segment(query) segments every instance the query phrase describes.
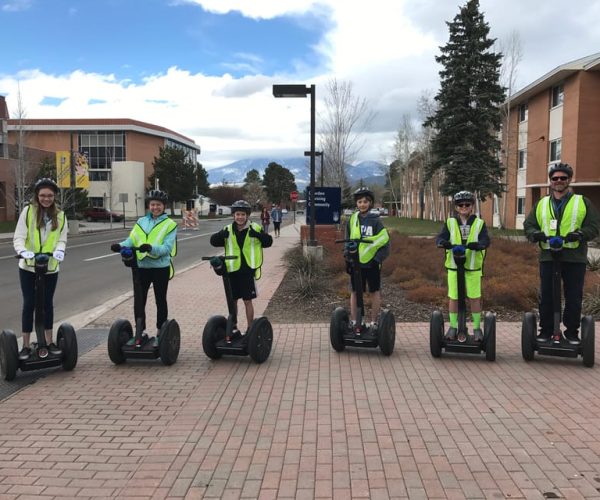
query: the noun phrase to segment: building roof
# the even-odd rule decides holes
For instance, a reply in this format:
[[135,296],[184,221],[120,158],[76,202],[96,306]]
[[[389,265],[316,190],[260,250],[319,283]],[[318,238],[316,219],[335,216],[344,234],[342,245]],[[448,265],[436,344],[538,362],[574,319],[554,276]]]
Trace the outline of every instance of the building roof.
[[8,131],[15,131],[19,126],[25,127],[29,131],[75,131],[79,132],[96,130],[95,131],[123,130],[164,137],[181,143],[200,152],[200,147],[191,139],[183,135],[166,128],[145,122],[124,118],[111,118],[107,119],[99,118],[91,119],[8,119]]
[[574,73],[581,71],[600,71],[600,52],[564,64],[559,66],[517,92],[511,96],[510,103],[511,108],[525,102],[530,98],[551,87],[558,84]]

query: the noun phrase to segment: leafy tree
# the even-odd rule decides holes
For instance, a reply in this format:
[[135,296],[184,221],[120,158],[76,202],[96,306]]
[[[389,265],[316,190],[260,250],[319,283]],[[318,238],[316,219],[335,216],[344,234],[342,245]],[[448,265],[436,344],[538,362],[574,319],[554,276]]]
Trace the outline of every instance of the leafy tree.
[[210,185],[208,181],[208,172],[204,168],[201,163],[196,163],[195,178],[195,186],[197,194],[206,195],[210,192]]
[[289,195],[292,191],[296,191],[295,177],[290,170],[272,161],[265,170],[263,181],[267,195],[267,201],[280,202],[289,199]]
[[173,207],[172,203],[176,201],[185,201],[193,196],[196,179],[197,162],[190,160],[186,155],[185,151],[180,148],[169,146],[159,149],[159,158],[155,157],[153,162],[154,172],[149,178],[150,184],[155,186],[155,178],[159,179],[160,189],[166,192],[171,203],[171,210],[173,214]]
[[244,184],[247,185],[253,183],[262,183],[262,180],[259,172],[255,169],[250,169],[246,174],[246,176],[244,180]]
[[440,71],[441,85],[435,99],[439,106],[434,115],[428,117],[424,125],[434,127],[437,131],[432,143],[433,160],[426,173],[428,179],[439,170],[444,171],[444,180],[441,188],[442,194],[449,195],[461,190],[467,189],[478,193],[479,198],[483,200],[491,194],[500,194],[502,190],[503,168],[496,154],[500,145],[497,135],[502,119],[500,107],[505,98],[505,92],[499,81],[502,54],[489,51],[495,40],[488,38],[489,26],[480,12],[478,0],[469,0],[452,21],[447,23],[449,30],[449,41],[441,50],[442,54],[435,59],[445,68]]

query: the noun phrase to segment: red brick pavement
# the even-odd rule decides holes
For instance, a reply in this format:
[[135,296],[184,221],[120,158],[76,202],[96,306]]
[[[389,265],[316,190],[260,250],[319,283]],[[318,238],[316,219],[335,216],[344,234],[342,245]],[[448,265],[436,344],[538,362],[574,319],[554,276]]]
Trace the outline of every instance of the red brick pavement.
[[[543,358],[527,364],[521,359],[519,324],[498,324],[497,362],[487,363],[483,357],[447,355],[435,360],[429,354],[427,324],[398,323],[396,350],[389,358],[373,350],[336,352],[330,349],[327,324],[275,325],[275,339],[270,359],[260,366],[243,357],[209,361],[201,351],[201,330],[209,315],[226,312],[220,281],[205,263],[175,277],[168,292],[171,314],[182,326],[182,347],[178,363],[168,368],[155,361],[112,366],[104,344],[82,356],[74,372],[55,372],[0,403],[0,499],[55,498],[383,498],[600,498],[600,381],[597,369],[584,369],[580,361]],[[285,249],[298,240],[293,227],[287,227],[268,251],[256,309],[262,311],[284,273],[279,266]],[[108,325],[118,316],[130,317],[132,305],[130,299],[94,321],[94,325]]]

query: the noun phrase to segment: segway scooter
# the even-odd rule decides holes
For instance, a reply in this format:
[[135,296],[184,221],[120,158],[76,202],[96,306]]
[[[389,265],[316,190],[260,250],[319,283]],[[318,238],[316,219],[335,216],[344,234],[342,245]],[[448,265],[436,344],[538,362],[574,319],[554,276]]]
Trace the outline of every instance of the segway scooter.
[[563,239],[559,236],[549,238],[553,265],[552,269],[553,275],[552,285],[553,293],[553,335],[547,340],[540,340],[537,336],[537,322],[535,313],[531,312],[524,313],[521,336],[522,356],[525,361],[532,361],[536,351],[542,355],[576,358],[581,355],[584,367],[593,367],[595,360],[595,324],[592,316],[582,316],[581,321],[581,342],[577,345],[570,344],[561,330],[561,263],[559,259],[563,246]]
[[495,361],[496,353],[496,315],[488,311],[483,317],[483,341],[476,341],[474,336],[470,335],[466,323],[467,317],[465,272],[466,248],[461,245],[456,245],[451,248],[457,268],[458,304],[458,321],[457,336],[455,340],[450,340],[444,336],[444,320],[442,312],[438,310],[433,311],[430,321],[430,350],[433,357],[440,357],[443,350],[447,352],[457,352],[465,354],[479,354],[484,351],[488,361]]
[[[128,359],[135,359],[150,360],[160,358],[163,364],[168,366],[174,364],[177,360],[180,348],[180,331],[178,323],[173,319],[165,321],[161,326],[158,345],[155,345],[155,337],[150,337],[143,332],[143,318],[135,318],[135,342],[130,342],[134,335],[131,323],[124,319],[117,319],[112,325],[109,332],[107,345],[109,357],[114,364],[122,364]],[[120,252],[124,265],[131,268],[133,278],[135,310],[141,311],[143,307],[137,307],[142,299],[142,290],[135,252],[140,249],[136,247],[122,247]]]
[[76,334],[73,326],[65,322],[60,325],[57,332],[57,345],[62,353],[53,355],[48,349],[45,334],[44,320],[45,312],[44,308],[45,298],[45,278],[48,268],[48,262],[53,253],[39,253],[34,256],[35,280],[35,307],[34,314],[35,320],[34,324],[37,342],[31,342],[31,353],[28,359],[20,361],[18,351],[17,338],[12,330],[4,330],[0,335],[0,370],[4,380],[11,381],[16,377],[16,370],[29,371],[53,367],[62,365],[64,370],[70,371],[75,368],[78,358],[78,350]]
[[395,319],[393,313],[386,309],[381,309],[376,327],[366,325],[364,320],[365,316],[362,282],[362,275],[359,258],[358,243],[372,241],[367,239],[343,239],[334,241],[338,243],[352,242],[356,246],[349,251],[352,264],[352,273],[355,291],[358,316],[356,326],[351,324],[348,311],[342,307],[338,307],[333,311],[330,322],[330,340],[332,348],[338,352],[343,351],[346,346],[362,348],[379,348],[384,355],[388,356],[393,353],[395,341]]
[[273,337],[272,325],[266,317],[258,317],[253,320],[247,332],[243,334],[237,329],[237,321],[236,304],[232,293],[230,277],[225,264],[225,259],[236,259],[236,256],[217,256],[213,257],[202,257],[202,260],[209,260],[212,267],[216,274],[222,276],[229,316],[215,315],[210,317],[203,330],[202,341],[204,353],[212,360],[220,359],[223,355],[240,356],[248,356],[256,363],[260,364],[267,360],[271,352]]

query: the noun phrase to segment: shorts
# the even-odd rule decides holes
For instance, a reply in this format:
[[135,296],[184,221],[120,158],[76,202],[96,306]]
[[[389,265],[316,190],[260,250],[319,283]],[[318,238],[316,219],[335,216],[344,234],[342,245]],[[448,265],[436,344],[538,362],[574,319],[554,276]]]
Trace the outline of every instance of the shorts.
[[[481,297],[481,286],[482,270],[476,271],[465,271],[466,297],[470,299],[477,299]],[[447,280],[448,288],[448,297],[453,300],[458,300],[458,293],[457,270],[448,270],[448,276]]]
[[278,221],[274,221],[273,224],[274,224],[274,228],[275,230],[279,230],[280,228],[281,224],[280,220],[278,223]]
[[[362,288],[363,292],[367,291],[367,284],[368,286],[368,291],[372,293],[380,290],[381,286],[381,282],[380,265],[375,265],[372,267],[365,268],[361,267],[362,284]],[[354,277],[351,273],[351,287],[352,291],[355,291]]]
[[233,300],[239,299],[248,300],[256,299],[257,295],[254,277],[254,273],[244,273],[234,272],[229,275],[231,285]]

